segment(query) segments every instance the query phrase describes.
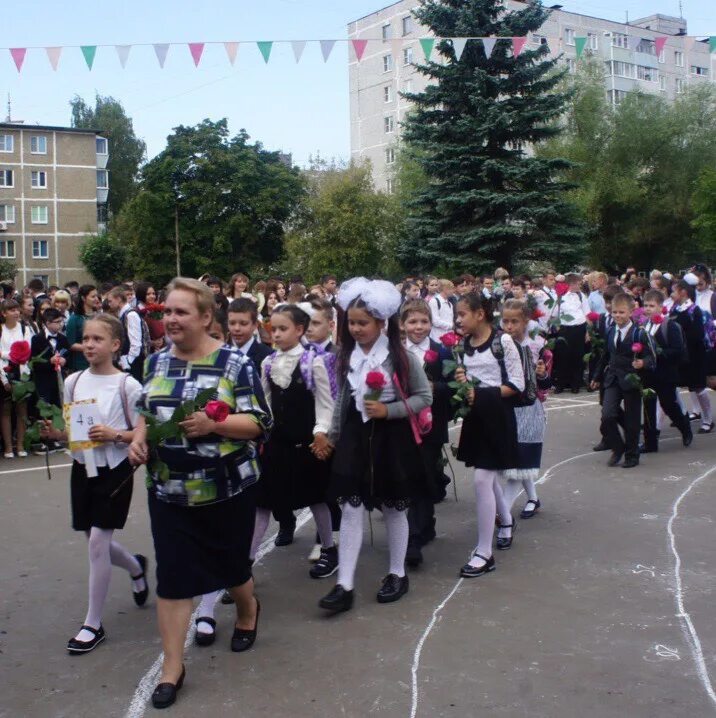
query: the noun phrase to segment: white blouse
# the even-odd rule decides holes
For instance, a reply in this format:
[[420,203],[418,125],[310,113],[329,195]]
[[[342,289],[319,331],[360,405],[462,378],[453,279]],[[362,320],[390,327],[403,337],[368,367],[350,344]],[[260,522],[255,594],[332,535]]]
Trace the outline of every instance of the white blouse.
[[380,372],[384,375],[385,385],[379,397],[380,402],[387,403],[397,399],[392,377],[388,376],[382,365],[389,355],[389,342],[385,335],[381,334],[371,349],[366,353],[357,343],[351,354],[349,365],[349,372],[347,377],[357,410],[361,413],[364,424],[370,420],[364,409],[365,396],[370,390],[365,382],[368,372]]
[[430,337],[436,341],[439,341],[441,336],[446,333],[453,330],[454,324],[454,314],[452,304],[446,299],[441,296],[433,295],[427,302],[431,311],[432,327]]
[[[0,368],[7,369],[9,362],[7,358],[10,352],[12,344],[19,341],[31,342],[32,334],[31,330],[28,325],[24,325],[19,321],[12,330],[3,324],[0,333]],[[24,375],[28,373],[28,368],[27,364],[20,365],[20,374]]]
[[[590,311],[588,301],[584,294],[570,291],[562,297],[559,313],[562,325],[567,326],[575,326],[585,324],[587,315]],[[564,315],[568,315],[572,319],[566,319]]]
[[405,340],[405,346],[408,352],[414,354],[421,364],[423,364],[425,355],[428,350],[430,350],[430,338],[428,335],[423,341],[418,344],[415,344],[407,338]]
[[713,290],[707,289],[703,291],[696,291],[696,303],[702,311],[709,312],[707,313],[711,314],[711,299],[713,294]]
[[[482,387],[495,387],[503,385],[502,374],[500,364],[491,350],[491,345],[495,334],[491,334],[490,339],[480,347],[476,348],[472,356],[465,352],[464,363],[468,377],[472,379],[477,379]],[[519,391],[523,392],[525,387],[524,374],[521,359],[513,339],[508,334],[503,333],[500,338],[504,353],[504,362],[509,384]]]

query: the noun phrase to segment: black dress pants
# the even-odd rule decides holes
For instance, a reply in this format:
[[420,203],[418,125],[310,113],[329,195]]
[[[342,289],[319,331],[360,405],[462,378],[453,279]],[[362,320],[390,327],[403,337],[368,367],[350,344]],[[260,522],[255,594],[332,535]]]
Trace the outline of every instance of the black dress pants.
[[[602,410],[602,431],[605,441],[611,450],[620,454],[624,453],[627,459],[639,459],[639,438],[642,408],[642,398],[639,390],[622,390],[617,383],[605,388]],[[624,438],[619,427],[619,419],[622,401],[623,403],[624,427]]]
[[647,449],[658,449],[657,416],[657,399],[666,414],[680,432],[684,434],[689,424],[688,416],[682,410],[677,401],[677,390],[674,383],[657,382],[651,387],[656,394],[644,400],[644,441]]
[[554,348],[554,366],[553,370],[555,387],[559,389],[569,388],[578,389],[582,387],[584,371],[584,357],[586,346],[586,324],[567,326],[560,326]]

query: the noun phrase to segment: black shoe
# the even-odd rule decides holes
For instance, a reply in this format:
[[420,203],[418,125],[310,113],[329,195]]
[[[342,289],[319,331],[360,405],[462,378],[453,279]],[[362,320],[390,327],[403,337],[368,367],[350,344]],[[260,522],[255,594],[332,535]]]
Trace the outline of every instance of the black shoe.
[[[194,620],[197,627],[195,634],[195,643],[199,646],[209,646],[214,643],[216,636],[216,621],[210,617],[200,617]],[[197,629],[200,622],[206,623],[212,627],[213,631],[210,633],[201,632]]]
[[698,431],[697,433],[700,434],[707,434],[711,433],[714,429],[714,422],[711,422],[709,426],[707,427],[701,426]]
[[553,393],[556,394],[560,394],[564,392],[564,388],[560,387],[556,387]]
[[689,421],[691,422],[696,421],[701,419],[701,414],[699,414],[692,412],[688,412],[687,416]]
[[105,640],[106,636],[103,627],[101,626],[97,629],[87,625],[83,625],[80,630],[86,630],[95,635],[94,638],[89,641],[82,641],[72,638],[68,641],[67,649],[71,655],[79,655],[90,652]]
[[257,637],[257,629],[261,605],[256,597],[256,615],[254,628],[250,630],[235,628],[233,634],[231,641],[231,648],[232,652],[243,652],[251,648],[254,644]]
[[147,567],[147,560],[145,556],[136,553],[135,558],[141,566],[142,572],[136,576],[130,576],[133,581],[144,579],[145,587],[141,592],[133,591],[133,597],[136,605],[141,607],[145,604],[149,593],[148,581],[146,577]]
[[474,567],[467,563],[460,570],[459,575],[464,578],[473,578],[481,576],[495,570],[496,566],[495,565],[494,557],[487,558],[482,555],[475,552],[473,555],[483,559],[486,563],[480,567]]
[[576,387],[571,389],[571,393],[576,394],[577,394],[580,392],[580,388]]
[[354,599],[354,591],[345,589],[338,583],[331,591],[319,601],[319,607],[336,613],[350,610],[352,608]]
[[631,458],[626,458],[623,464],[622,468],[626,469],[633,468],[639,465],[639,459],[634,457],[629,457]]
[[274,542],[276,547],[281,547],[289,545],[293,543],[294,538],[295,524],[294,526],[280,527]]
[[606,443],[602,439],[599,443],[594,446],[593,447],[593,451],[598,452],[606,451],[610,449],[609,448]]
[[693,437],[693,432],[689,424],[687,423],[686,427],[682,434],[682,442],[684,447],[689,447],[693,441],[694,435]]
[[321,549],[319,560],[313,565],[309,571],[310,577],[316,579],[327,578],[334,574],[339,568],[337,547],[334,546],[326,549]]
[[221,603],[224,605],[230,605],[234,603],[234,599],[233,598],[228,590],[225,590],[221,598]]
[[639,454],[650,453],[658,453],[658,445],[653,445],[641,444],[639,447]]
[[389,603],[397,601],[408,592],[409,586],[409,581],[408,576],[399,577],[395,574],[390,573],[384,578],[382,585],[377,594],[376,598],[379,603]]
[[618,465],[621,461],[623,456],[623,452],[612,451],[612,453],[607,463],[607,466],[614,467]]
[[541,507],[541,503],[539,499],[537,500],[533,500],[529,499],[526,503],[520,515],[521,519],[529,519],[533,517]]
[[413,543],[408,545],[406,556],[405,560],[407,565],[412,568],[417,568],[423,561],[423,557],[422,553],[421,548],[418,544]]
[[509,525],[504,525],[502,524],[498,525],[498,532],[500,528],[501,529],[511,528],[512,530],[511,536],[508,538],[502,538],[498,536],[496,539],[496,548],[499,550],[507,550],[511,548],[512,543],[514,535],[516,531],[516,522],[513,517],[512,523]]
[[158,684],[155,689],[152,695],[152,703],[154,708],[161,709],[167,708],[173,704],[176,700],[178,691],[182,688],[186,673],[184,665],[182,668],[182,672],[176,684],[167,682]]

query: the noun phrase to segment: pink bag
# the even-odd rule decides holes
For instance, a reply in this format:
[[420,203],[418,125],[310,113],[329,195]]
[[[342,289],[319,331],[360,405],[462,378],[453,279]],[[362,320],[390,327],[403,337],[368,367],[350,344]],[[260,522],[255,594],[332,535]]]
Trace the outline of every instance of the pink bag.
[[408,414],[408,417],[416,444],[421,446],[422,442],[422,436],[427,435],[432,429],[432,414],[431,407],[425,407],[416,415],[410,408],[407,402],[407,398],[398,379],[397,374],[393,374],[393,381],[404,404]]

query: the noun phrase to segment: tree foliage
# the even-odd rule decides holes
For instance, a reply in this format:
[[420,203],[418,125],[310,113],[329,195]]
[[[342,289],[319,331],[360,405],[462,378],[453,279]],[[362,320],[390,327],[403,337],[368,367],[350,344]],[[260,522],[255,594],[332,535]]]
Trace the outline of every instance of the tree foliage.
[[[556,59],[549,59],[546,46],[526,50],[514,58],[510,43],[498,41],[490,58],[486,58],[481,42],[469,41],[459,62],[451,43],[444,39],[435,48],[442,57],[417,68],[432,81],[424,92],[404,95],[415,104],[404,125],[403,136],[430,182],[409,204],[408,232],[401,246],[401,258],[410,268],[427,268],[446,262],[457,270],[481,270],[498,264],[505,267],[548,256],[566,266],[578,260],[582,252],[581,229],[572,208],[563,199],[566,184],[556,174],[570,165],[560,157],[536,157],[528,148],[556,135],[568,94],[558,88],[562,73],[556,71]],[[525,36],[541,27],[550,14],[538,1],[529,2],[518,10],[507,10],[501,0],[422,0],[414,13],[421,24],[430,28],[438,37]]]
[[4,281],[6,280],[11,282],[14,281],[18,271],[16,264],[12,260],[6,259],[0,259],[0,281]]
[[702,172],[697,182],[692,201],[692,206],[694,213],[694,219],[692,223],[698,234],[701,246],[711,254],[716,248],[716,168],[706,168]]
[[118,239],[106,233],[95,235],[90,235],[81,246],[79,252],[79,258],[82,264],[98,283],[121,280],[125,278],[128,272],[128,252],[126,246]]
[[95,100],[95,106],[91,107],[78,95],[70,102],[72,127],[99,130],[108,141],[109,158],[107,167],[110,179],[109,186],[108,203],[111,214],[117,215],[126,202],[136,194],[139,169],[146,155],[146,144],[135,135],[132,120],[127,116],[121,103],[112,97],[104,97],[97,94]]

